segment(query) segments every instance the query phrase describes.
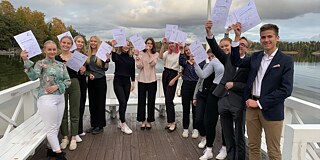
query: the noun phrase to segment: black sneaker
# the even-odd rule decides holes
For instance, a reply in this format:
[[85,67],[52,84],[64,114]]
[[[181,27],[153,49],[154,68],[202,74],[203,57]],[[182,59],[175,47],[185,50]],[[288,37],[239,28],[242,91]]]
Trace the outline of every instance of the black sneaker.
[[49,157],[56,157],[57,156],[55,152],[54,153],[52,149],[47,149],[47,154],[46,152],[48,158]]
[[86,133],[92,133],[92,131],[93,131],[95,127],[92,127],[88,129],[87,128]]
[[66,156],[65,158],[66,153],[64,152],[60,152],[62,153],[56,153],[56,160],[67,160]]
[[103,128],[102,127],[100,128],[101,127],[97,127],[93,129],[91,133],[94,135],[98,134],[102,132],[103,132]]

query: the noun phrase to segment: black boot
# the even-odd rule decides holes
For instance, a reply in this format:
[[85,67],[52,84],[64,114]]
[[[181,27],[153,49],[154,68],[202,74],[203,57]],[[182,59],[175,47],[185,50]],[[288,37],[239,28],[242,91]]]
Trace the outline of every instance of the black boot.
[[64,152],[60,152],[62,153],[56,153],[56,160],[67,160],[66,156],[65,158],[66,153]]
[[47,153],[46,153],[48,157],[56,157],[56,153],[52,151],[54,150],[51,149],[47,149]]

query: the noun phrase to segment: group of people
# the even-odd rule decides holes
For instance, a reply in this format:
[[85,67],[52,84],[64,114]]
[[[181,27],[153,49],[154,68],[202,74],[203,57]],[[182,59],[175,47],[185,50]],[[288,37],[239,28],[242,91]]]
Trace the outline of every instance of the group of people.
[[[177,127],[173,100],[176,94],[178,78],[182,77],[181,93],[183,113],[183,128],[182,137],[187,138],[189,134],[190,116],[190,108],[192,112],[192,138],[197,138],[200,133],[201,140],[197,147],[206,148],[203,155],[198,159],[210,159],[214,157],[212,151],[216,133],[216,125],[220,116],[223,145],[215,159],[243,160],[246,158],[245,123],[247,124],[249,159],[255,160],[261,158],[260,151],[262,128],[266,132],[269,159],[281,159],[280,140],[284,115],[284,100],[292,93],[293,77],[293,62],[291,58],[283,54],[276,46],[279,36],[279,30],[277,26],[272,24],[263,25],[260,29],[260,40],[264,50],[247,56],[251,43],[247,38],[241,36],[241,23],[231,25],[227,30],[224,37],[218,44],[211,31],[213,25],[211,20],[205,24],[206,38],[210,48],[207,52],[209,62],[196,63],[188,45],[180,43],[169,42],[163,37],[160,53],[157,52],[154,39],[149,37],[145,41],[146,48],[141,51],[134,49],[131,42],[127,40],[125,46],[117,47],[117,40],[111,40],[112,52],[106,54],[107,60],[103,61],[96,56],[101,42],[97,36],[90,37],[87,52],[84,45],[85,39],[79,35],[73,39],[66,35],[59,40],[60,52],[57,56],[58,46],[51,40],[45,42],[43,46],[44,58],[35,64],[28,59],[28,54],[25,50],[20,53],[24,63],[25,72],[31,80],[40,79],[40,84],[37,103],[40,115],[44,121],[47,131],[48,146],[47,155],[59,159],[66,159],[65,153],[61,151],[69,146],[69,150],[75,150],[78,142],[82,141],[80,137],[88,133],[97,134],[101,133],[106,125],[105,107],[107,86],[105,72],[109,67],[111,60],[115,65],[113,84],[113,89],[119,103],[119,116],[118,127],[125,135],[133,132],[127,124],[125,116],[130,92],[135,89],[135,67],[139,72],[137,78],[138,94],[137,121],[141,123],[140,130],[150,130],[155,119],[155,102],[157,89],[156,66],[158,59],[162,59],[164,63],[164,70],[162,74],[162,83],[165,99],[167,122],[165,129],[170,133],[175,131]],[[77,47],[77,51],[88,56],[87,60],[78,72],[65,65],[73,53],[70,49],[74,42]],[[83,119],[87,89],[89,98],[90,123],[91,127],[84,132]],[[230,30],[234,30],[235,36],[233,42],[228,36]],[[59,130],[61,131],[62,139],[60,144],[58,137]],[[165,52],[165,45],[169,48]],[[70,116],[70,127],[68,122]]]

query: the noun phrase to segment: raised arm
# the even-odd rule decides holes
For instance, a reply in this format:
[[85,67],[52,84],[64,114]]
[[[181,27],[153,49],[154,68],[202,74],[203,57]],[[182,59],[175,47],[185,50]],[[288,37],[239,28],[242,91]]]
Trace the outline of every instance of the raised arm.
[[164,44],[168,43],[167,42],[166,38],[163,38],[162,40],[162,44],[160,49],[159,58],[162,59],[163,59],[164,49],[165,48]]

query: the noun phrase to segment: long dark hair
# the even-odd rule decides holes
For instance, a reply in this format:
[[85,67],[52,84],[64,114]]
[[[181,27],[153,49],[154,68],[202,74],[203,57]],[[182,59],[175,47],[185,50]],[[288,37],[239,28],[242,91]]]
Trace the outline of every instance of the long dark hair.
[[[156,48],[154,39],[152,37],[148,37],[145,41],[145,45],[146,44],[148,43],[146,42],[150,40],[151,41],[153,46],[151,50],[151,53],[154,54],[156,53]],[[146,49],[144,49],[143,52],[146,52]]]

